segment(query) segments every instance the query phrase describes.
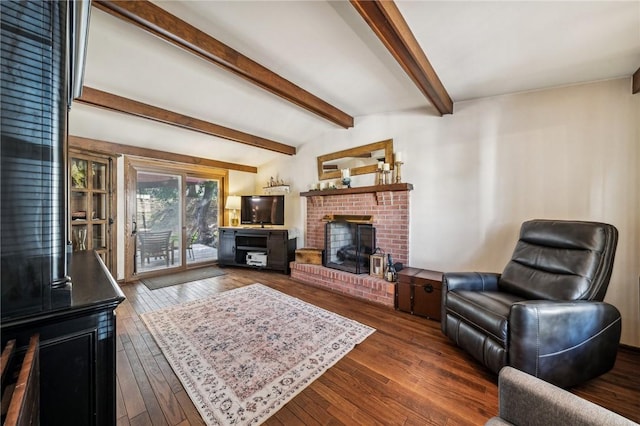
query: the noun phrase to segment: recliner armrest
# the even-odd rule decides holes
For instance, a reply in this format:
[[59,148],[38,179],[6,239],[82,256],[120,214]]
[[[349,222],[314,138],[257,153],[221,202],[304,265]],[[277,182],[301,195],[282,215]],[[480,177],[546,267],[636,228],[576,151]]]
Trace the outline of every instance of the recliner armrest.
[[449,272],[443,274],[441,293],[441,310],[442,314],[441,329],[444,334],[447,335],[447,327],[448,319],[446,306],[447,304],[448,292],[454,290],[485,291],[496,291],[498,288],[498,284],[501,274],[495,273],[463,272]]
[[[606,347],[618,348],[621,332],[621,319],[619,311],[612,305],[605,302],[585,301],[556,301],[536,300],[518,302],[513,305],[509,317],[509,365],[561,387],[569,387],[609,371],[615,363],[616,350],[601,350]],[[573,368],[574,364],[589,367],[579,369]]]
[[451,272],[443,274],[443,292],[447,291],[456,290],[487,291],[498,291],[498,282],[501,274],[497,273],[464,272]]

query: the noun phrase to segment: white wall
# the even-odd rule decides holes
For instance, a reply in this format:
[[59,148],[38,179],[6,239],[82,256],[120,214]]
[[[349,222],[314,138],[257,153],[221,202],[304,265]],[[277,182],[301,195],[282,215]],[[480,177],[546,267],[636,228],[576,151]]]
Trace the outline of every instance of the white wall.
[[[281,180],[286,184],[290,185],[290,192],[285,195],[285,223],[284,227],[289,230],[290,237],[297,237],[297,246],[300,248],[304,246],[304,218],[306,214],[306,198],[299,196],[299,193],[307,190],[309,186],[301,186],[301,182],[310,182],[306,176],[309,169],[316,170],[315,161],[315,156],[313,166],[310,166],[298,161],[300,149],[297,156],[288,157],[283,161],[274,161],[266,165],[259,167],[255,183],[254,194],[264,194],[271,177],[277,180]],[[305,174],[305,178],[300,176]]]
[[229,195],[252,195],[255,184],[255,174],[253,173],[243,172],[231,170],[229,172]]
[[[500,272],[510,257],[522,222],[532,218],[550,218],[604,221],[615,225],[620,233],[614,270],[606,299],[621,311],[623,322],[622,343],[640,347],[640,194],[640,95],[631,95],[630,78],[620,79],[456,103],[454,114],[440,118],[427,116],[420,112],[391,113],[357,118],[355,127],[349,130],[335,129],[305,144],[294,157],[279,160],[259,169],[256,186],[277,172],[292,184],[292,194],[288,198],[289,206],[300,206],[287,212],[287,226],[304,229],[305,199],[296,195],[317,181],[316,156],[393,137],[395,149],[404,154],[403,180],[414,185],[411,197],[410,266],[446,271],[480,270]],[[373,185],[373,175],[354,177],[353,186]],[[305,241],[302,234],[299,246]]]

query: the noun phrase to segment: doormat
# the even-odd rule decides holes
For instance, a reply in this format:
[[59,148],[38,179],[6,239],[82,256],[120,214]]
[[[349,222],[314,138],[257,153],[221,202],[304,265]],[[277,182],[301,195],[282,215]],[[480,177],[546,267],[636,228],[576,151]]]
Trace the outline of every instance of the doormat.
[[142,314],[141,317],[203,418],[208,425],[256,425],[261,424],[376,330],[370,327],[256,283],[194,301]]
[[145,286],[151,290],[167,287],[175,285],[220,276],[226,273],[218,268],[212,267],[203,267],[205,268],[200,268],[167,275],[149,278],[145,278],[140,280]]

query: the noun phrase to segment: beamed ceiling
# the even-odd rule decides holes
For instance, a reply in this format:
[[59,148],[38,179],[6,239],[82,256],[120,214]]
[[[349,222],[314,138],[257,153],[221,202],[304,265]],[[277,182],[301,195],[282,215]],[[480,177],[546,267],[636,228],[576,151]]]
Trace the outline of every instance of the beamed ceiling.
[[133,152],[143,148],[212,160],[212,164],[248,172],[280,155],[294,155],[300,147],[326,132],[357,127],[358,117],[394,111],[409,111],[431,117],[455,113],[455,103],[476,98],[628,76],[637,92],[640,57],[640,1],[599,2],[367,1],[172,1],[165,2],[93,0],[83,95],[70,111],[70,132],[77,141],[107,141],[116,143],[119,150]]

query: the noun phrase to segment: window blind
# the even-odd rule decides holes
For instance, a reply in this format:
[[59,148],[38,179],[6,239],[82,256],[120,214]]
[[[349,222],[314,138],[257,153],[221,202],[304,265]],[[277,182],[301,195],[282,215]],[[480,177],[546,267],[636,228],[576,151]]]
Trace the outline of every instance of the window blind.
[[66,243],[65,230],[65,182],[64,157],[66,126],[66,76],[65,54],[66,2],[50,1],[2,1],[0,5],[1,42],[0,57],[1,72],[0,85],[1,109],[0,113],[1,155],[0,185],[1,189],[1,252],[2,318],[38,311],[46,308],[51,286],[64,280]]

